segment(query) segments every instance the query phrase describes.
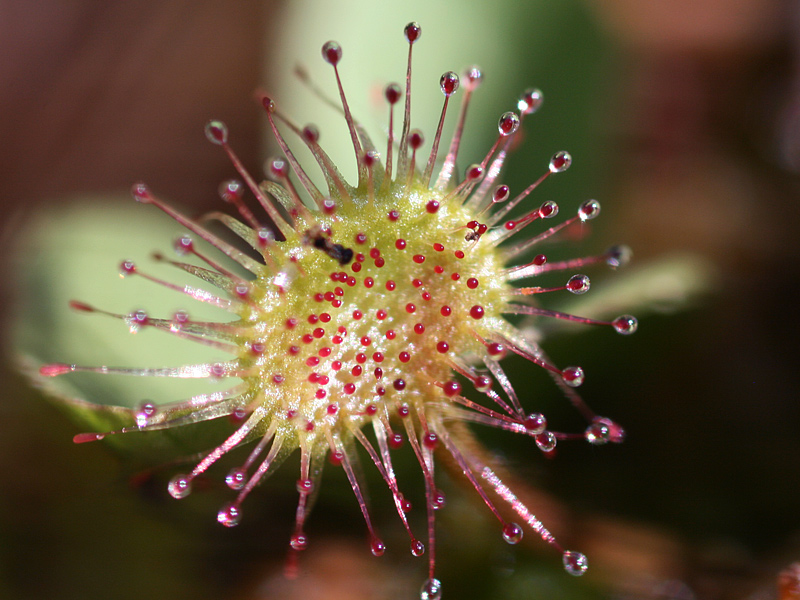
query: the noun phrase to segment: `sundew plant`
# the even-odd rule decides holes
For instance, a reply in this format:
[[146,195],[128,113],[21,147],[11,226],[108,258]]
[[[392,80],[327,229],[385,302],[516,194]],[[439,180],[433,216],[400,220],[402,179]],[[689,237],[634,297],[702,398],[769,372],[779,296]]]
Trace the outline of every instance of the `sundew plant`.
[[[515,545],[529,528],[560,553],[567,573],[581,576],[589,565],[583,553],[565,549],[465,439],[465,427],[473,423],[527,436],[546,455],[564,440],[582,439],[593,445],[621,442],[625,432],[615,421],[596,415],[575,392],[585,379],[582,367],[553,364],[527,327],[532,319],[556,319],[606,327],[623,335],[636,331],[638,321],[628,315],[605,321],[540,308],[535,299],[540,293],[586,293],[591,282],[580,270],[600,263],[617,269],[629,259],[630,251],[621,245],[594,256],[548,262],[541,243],[598,216],[601,204],[587,199],[573,216],[556,219],[560,207],[550,200],[533,207],[532,192],[554,174],[565,172],[573,161],[567,152],[556,152],[540,176],[525,189],[513,191],[500,180],[505,159],[518,140],[525,119],[540,109],[543,94],[537,89],[524,90],[512,111],[500,115],[496,140],[476,163],[461,168],[459,150],[470,100],[483,80],[479,67],[442,74],[439,84],[445,100],[427,152],[422,132],[412,127],[412,53],[422,34],[418,23],[407,24],[408,62],[404,85],[387,85],[388,135],[381,152],[349,109],[339,69],[344,53],[335,41],[324,44],[321,55],[333,68],[338,95],[336,104],[348,127],[357,166],[357,182],[348,182],[320,145],[316,127],[299,125],[269,97],[262,97],[263,107],[282,155],[267,162],[267,180],[259,182],[247,172],[231,147],[226,126],[217,120],[206,124],[206,137],[226,153],[241,178],[222,182],[219,193],[237,214],[214,212],[196,220],[179,213],[142,182],[132,186],[134,199],[163,211],[188,231],[175,241],[176,260],[159,253],[156,258],[198,278],[197,285],[180,285],[152,275],[132,261],[123,260],[119,272],[125,277],[140,277],[187,297],[187,310],[170,315],[152,315],[142,309],[120,315],[78,300],[70,303],[79,312],[101,314],[122,320],[134,334],[146,327],[227,353],[228,360],[154,368],[45,364],[39,370],[45,378],[85,372],[111,375],[202,379],[228,387],[177,401],[146,402],[130,412],[131,424],[116,431],[78,434],[74,442],[97,441],[111,434],[160,430],[226,418],[231,431],[189,471],[172,476],[167,491],[178,500],[191,495],[193,481],[240,444],[252,448],[238,467],[220,475],[232,491],[232,500],[218,511],[218,522],[229,528],[242,522],[246,497],[291,455],[299,451],[298,499],[290,552],[301,552],[309,542],[306,523],[326,463],[344,470],[362,515],[371,552],[378,557],[386,550],[371,517],[357,463],[367,458],[384,480],[409,539],[410,552],[428,562],[421,593],[423,599],[441,598],[441,583],[436,577],[436,515],[446,502],[436,482],[437,461],[455,465],[498,521],[502,538]],[[546,416],[529,407],[503,369],[502,359],[514,353],[549,373],[587,423],[585,430],[569,433],[550,430]],[[425,486],[424,533],[415,532],[408,515],[412,505],[402,492],[403,481],[420,476]],[[192,319],[191,304],[199,302],[227,310],[231,319],[215,322]],[[305,144],[326,184],[318,188],[292,148]],[[417,473],[396,473],[392,456],[398,452],[412,452],[420,468]],[[443,127],[457,92],[461,99],[451,140],[442,140]],[[234,245],[208,229],[209,222],[220,222],[242,240]],[[506,319],[517,315],[526,316],[524,329]],[[219,251],[211,255],[195,241],[204,240]],[[334,103],[316,90],[321,102]]]

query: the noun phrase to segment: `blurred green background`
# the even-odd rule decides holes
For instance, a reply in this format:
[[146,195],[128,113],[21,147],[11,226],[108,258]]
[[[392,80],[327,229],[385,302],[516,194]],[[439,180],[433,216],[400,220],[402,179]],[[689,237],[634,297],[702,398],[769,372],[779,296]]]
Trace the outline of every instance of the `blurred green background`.
[[[41,315],[34,338],[4,345],[0,417],[0,598],[414,598],[424,577],[424,563],[411,558],[390,500],[375,473],[369,474],[376,518],[389,550],[381,560],[369,554],[357,505],[342,473],[331,468],[309,525],[310,547],[302,557],[303,577],[291,583],[282,577],[296,496],[291,463],[247,500],[243,525],[227,531],[215,522],[216,510],[229,496],[213,472],[206,489],[177,504],[164,489],[176,466],[94,444],[76,447],[70,440],[81,429],[15,371],[19,348],[61,355],[84,344],[97,349],[93,329],[74,337],[92,318],[65,312],[68,323],[51,322],[59,296],[95,302],[95,281],[117,282],[113,266],[137,243],[143,261],[151,250],[168,250],[171,237],[153,240],[150,221],[137,221],[118,198],[138,179],[195,214],[217,205],[216,185],[233,171],[221,153],[205,141],[202,127],[210,117],[227,121],[234,146],[252,172],[260,173],[266,136],[254,89],[274,89],[292,116],[320,124],[326,146],[342,132],[326,128],[330,116],[289,80],[295,59],[306,62],[324,89],[334,85],[317,53],[329,37],[344,44],[342,72],[349,99],[362,98],[365,121],[377,137],[385,115],[367,101],[374,85],[402,79],[405,54],[401,28],[411,19],[421,22],[424,36],[415,48],[415,122],[431,136],[439,108],[438,73],[479,63],[486,75],[467,129],[469,155],[478,158],[492,142],[497,115],[513,107],[518,92],[534,84],[545,92],[545,106],[526,125],[526,141],[510,161],[505,182],[518,190],[540,175],[553,151],[567,148],[576,160],[569,172],[546,183],[536,198],[557,200],[567,214],[590,196],[604,203],[591,237],[555,246],[547,255],[581,256],[624,241],[636,251],[630,272],[591,271],[594,294],[619,292],[641,319],[637,335],[625,339],[603,330],[564,327],[544,345],[557,364],[582,364],[588,375],[581,394],[595,410],[624,424],[630,437],[620,446],[598,448],[565,443],[554,460],[545,460],[526,439],[480,431],[487,445],[505,459],[565,543],[588,554],[591,570],[580,580],[564,574],[558,557],[530,534],[519,548],[507,546],[474,493],[440,472],[449,502],[438,523],[438,564],[446,598],[587,598],[774,599],[777,572],[800,558],[798,350],[798,177],[800,165],[800,4],[789,0],[600,0],[483,4],[406,3],[389,8],[374,3],[245,3],[168,1],[115,4],[96,1],[22,3],[0,0],[0,110],[3,248],[24,247],[24,254],[2,253],[3,340],[10,340],[25,315]],[[583,426],[547,377],[509,358],[508,369],[526,406],[543,412],[563,430]],[[108,197],[89,211],[109,228],[90,240],[83,197]],[[31,232],[41,218],[61,224],[58,236]],[[647,273],[677,278],[666,294]],[[80,264],[77,249],[111,267]],[[134,450],[147,442],[140,438],[123,442]]]

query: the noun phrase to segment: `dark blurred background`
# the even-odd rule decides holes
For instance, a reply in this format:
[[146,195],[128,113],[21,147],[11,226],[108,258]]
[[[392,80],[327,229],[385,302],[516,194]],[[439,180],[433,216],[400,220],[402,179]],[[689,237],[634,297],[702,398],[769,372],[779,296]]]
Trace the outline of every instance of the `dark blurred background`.
[[[596,410],[624,424],[630,436],[620,447],[565,446],[548,462],[524,440],[485,434],[485,444],[504,456],[531,494],[540,494],[564,542],[590,556],[590,571],[578,581],[562,573],[557,556],[535,539],[510,550],[474,496],[456,480],[445,481],[449,502],[440,522],[439,570],[447,598],[650,598],[750,600],[777,598],[777,573],[800,557],[798,350],[798,177],[800,166],[800,3],[789,0],[567,0],[496,8],[508,23],[503,30],[464,31],[464,65],[477,61],[499,35],[514,50],[506,63],[521,89],[535,83],[549,98],[527,143],[512,159],[506,182],[518,190],[540,173],[553,149],[570,149],[576,166],[547,188],[569,212],[590,194],[604,200],[604,213],[590,237],[564,249],[570,254],[590,253],[622,240],[634,248],[638,268],[671,269],[659,258],[681,256],[702,280],[678,310],[656,311],[642,300],[640,331],[625,340],[594,329],[554,338],[546,346],[558,364],[578,362],[592,375],[582,392]],[[226,120],[245,164],[259,174],[265,128],[252,92],[287,70],[274,44],[296,7],[280,2],[18,2],[0,0],[0,119],[3,249],[19,243],[17,234],[39,214],[61,208],[78,194],[124,194],[139,179],[198,213],[217,204],[216,186],[232,172],[227,160],[204,140],[203,125],[211,117]],[[14,347],[4,348],[0,431],[0,598],[415,598],[425,569],[408,555],[388,497],[373,478],[376,514],[390,550],[380,561],[369,555],[356,502],[341,474],[330,474],[309,526],[311,545],[303,557],[304,577],[293,583],[281,578],[295,499],[291,464],[250,498],[246,521],[234,530],[223,530],[212,517],[227,494],[215,483],[178,505],[164,491],[171,467],[159,470],[100,445],[73,446],[77,426],[16,372]],[[553,421],[573,429],[580,423],[546,379],[527,395]],[[4,340],[13,326],[19,259],[3,252]],[[479,135],[490,145],[495,114],[508,109],[509,98],[498,98]],[[598,274],[597,285],[611,288],[620,274]],[[525,367],[510,360],[513,381],[525,377]],[[310,1],[300,21],[321,19]],[[348,26],[346,11],[330,31]],[[347,93],[365,93],[357,82]],[[447,26],[460,26],[456,11]],[[435,48],[435,35],[421,40]]]

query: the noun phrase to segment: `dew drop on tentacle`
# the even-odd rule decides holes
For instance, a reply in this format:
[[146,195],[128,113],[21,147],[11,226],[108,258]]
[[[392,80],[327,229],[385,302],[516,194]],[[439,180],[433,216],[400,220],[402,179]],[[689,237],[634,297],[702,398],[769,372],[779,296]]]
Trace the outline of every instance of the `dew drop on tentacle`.
[[125,260],[120,263],[119,270],[120,277],[124,278],[126,276],[135,274],[137,269],[136,265],[133,261],[129,260]]
[[243,198],[245,187],[241,181],[234,179],[229,179],[221,183],[218,189],[218,192],[223,201],[228,202],[233,202],[238,199],[239,201]]
[[510,111],[502,114],[498,122],[498,130],[501,136],[510,136],[518,130],[520,123],[520,117],[515,113]]
[[325,61],[334,66],[336,66],[341,59],[342,55],[342,51],[340,45],[334,41],[327,41],[322,48],[322,55]]
[[507,185],[503,184],[496,187],[493,192],[492,197],[492,203],[496,204],[504,202],[509,199],[510,193],[510,189]]
[[578,214],[582,222],[593,219],[599,215],[601,208],[600,203],[596,200],[592,199],[586,201],[579,206]]
[[142,203],[152,203],[152,197],[149,188],[146,184],[142,183],[136,183],[131,187],[131,192],[135,200]]
[[499,343],[494,342],[487,344],[486,348],[489,355],[494,359],[498,361],[501,360],[507,356],[507,348]]
[[503,539],[509,544],[514,545],[520,542],[523,537],[523,530],[517,523],[511,522],[505,524],[502,531]]
[[272,179],[276,181],[281,181],[288,176],[289,170],[289,165],[285,159],[277,157],[267,159],[265,163],[265,170],[267,175]]
[[549,168],[552,173],[560,173],[565,171],[572,165],[572,157],[567,151],[559,151],[550,158]]
[[312,144],[317,144],[320,138],[320,134],[319,130],[316,126],[312,124],[307,124],[302,130],[302,137],[308,142]]
[[602,419],[596,419],[584,430],[584,437],[586,441],[593,445],[602,445],[610,441],[610,430],[606,423],[604,423]]
[[243,488],[247,480],[246,472],[242,469],[238,468],[233,468],[227,475],[225,481],[227,486],[231,489],[237,491]]
[[482,78],[483,78],[481,70],[478,66],[473,65],[465,69],[463,76],[463,80],[462,84],[470,91],[472,91],[479,87],[482,82]]
[[579,387],[584,382],[585,376],[583,368],[576,366],[565,367],[561,373],[562,380],[570,387]]
[[613,269],[614,269],[626,266],[630,262],[633,253],[629,247],[624,245],[617,245],[608,249],[605,253],[605,260],[607,265]]
[[448,71],[441,76],[440,81],[440,87],[443,93],[447,96],[453,95],[459,86],[459,77],[454,71]]
[[421,36],[421,28],[419,24],[415,22],[411,22],[406,25],[404,30],[405,36],[408,42],[412,44],[417,41],[418,41]]
[[555,435],[550,431],[543,431],[535,436],[535,441],[538,448],[543,452],[550,452],[555,449],[557,443],[557,439]]
[[619,333],[623,335],[629,335],[635,332],[638,328],[638,322],[636,318],[630,315],[623,315],[613,319],[612,324],[613,328]]
[[373,556],[380,557],[385,553],[385,546],[383,542],[377,538],[372,538],[370,545],[370,549]]
[[586,556],[579,552],[571,551],[565,551],[562,556],[562,559],[565,570],[570,574],[574,576],[580,576],[584,574],[588,567],[588,562]]
[[540,89],[530,88],[525,90],[518,101],[518,110],[525,115],[533,114],[541,107],[543,100],[543,95]]
[[226,527],[233,527],[239,524],[241,517],[241,512],[238,506],[234,504],[228,504],[221,509],[220,509],[217,515],[217,519],[219,523]]
[[150,419],[157,413],[157,407],[151,402],[148,401],[141,404],[137,409],[135,414],[136,426],[140,428],[146,427],[149,423]]
[[182,499],[187,497],[191,492],[191,479],[186,475],[180,474],[173,477],[168,484],[168,492],[174,499]]
[[483,167],[478,164],[471,164],[467,169],[465,175],[465,179],[468,181],[474,182],[482,178],[484,171]]
[[212,120],[206,124],[205,131],[206,136],[209,141],[217,145],[223,145],[227,143],[228,139],[228,130],[226,125],[222,121]]
[[409,138],[408,142],[413,151],[419,149],[423,145],[424,141],[424,135],[421,130],[417,129],[409,131]]
[[386,99],[389,104],[392,105],[396,104],[400,99],[402,95],[402,89],[397,83],[391,83],[386,86],[384,93]]
[[589,291],[591,284],[589,277],[582,274],[576,274],[569,279],[566,285],[566,289],[573,294],[580,295]]
[[442,588],[441,583],[438,579],[432,578],[427,580],[426,580],[421,589],[420,600],[441,600],[442,596]]
[[557,203],[551,200],[547,200],[540,207],[538,211],[540,217],[546,219],[555,217],[559,212],[559,207]]
[[537,434],[543,432],[547,425],[546,417],[540,413],[529,413],[522,422],[527,431],[533,434]]
[[611,419],[604,417],[595,417],[592,423],[600,423],[608,430],[607,440],[612,443],[619,443],[623,442],[626,436],[625,429],[620,425]]
[[290,539],[290,546],[293,550],[297,551],[301,551],[306,549],[308,542],[307,535],[300,533],[302,534],[294,534]]
[[439,510],[443,509],[446,505],[446,496],[442,490],[436,489],[432,496],[432,506],[434,510]]
[[124,318],[124,320],[128,326],[131,333],[135,334],[139,332],[141,328],[150,324],[150,320],[148,314],[143,310],[137,310],[132,312]]
[[364,163],[368,168],[372,168],[380,159],[380,154],[375,150],[370,150],[364,153],[363,158]]

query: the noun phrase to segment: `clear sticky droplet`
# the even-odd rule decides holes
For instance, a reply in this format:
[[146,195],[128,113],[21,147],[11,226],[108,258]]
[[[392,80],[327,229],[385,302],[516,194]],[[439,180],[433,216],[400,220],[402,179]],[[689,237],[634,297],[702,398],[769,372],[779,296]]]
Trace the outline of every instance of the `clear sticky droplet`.
[[597,445],[602,445],[607,443],[610,438],[610,431],[608,426],[601,420],[595,419],[586,429],[584,432],[584,437],[590,444]]
[[480,392],[484,393],[489,391],[492,387],[493,381],[489,376],[485,375],[480,375],[475,379],[474,384],[475,389]]
[[532,114],[539,109],[543,101],[543,95],[540,89],[534,88],[530,88],[525,90],[518,101],[518,110],[526,115]]
[[319,130],[315,125],[311,124],[307,124],[302,131],[302,136],[304,140],[312,144],[318,143],[320,138],[320,134]]
[[191,492],[191,479],[186,475],[180,474],[173,477],[168,484],[168,492],[174,499],[182,499],[188,496]]
[[563,382],[572,387],[579,387],[584,382],[585,376],[583,369],[578,366],[571,366],[564,369],[561,374]]
[[370,151],[365,152],[363,156],[363,163],[369,168],[373,167],[374,165],[378,163],[380,159],[380,155],[377,151],[373,150],[368,150]]
[[308,542],[307,538],[304,534],[300,533],[292,536],[290,540],[290,546],[296,551],[300,551],[304,550],[307,546]]
[[638,322],[636,318],[630,315],[623,315],[616,318],[612,321],[612,325],[617,332],[623,335],[629,335],[635,332],[638,328]]
[[439,490],[435,490],[433,494],[432,503],[433,501],[433,510],[440,510],[444,508],[446,504],[446,497],[443,491]]
[[557,215],[559,211],[559,207],[557,203],[549,200],[544,202],[539,209],[539,214],[541,218],[551,218]]
[[537,434],[543,432],[547,425],[546,417],[540,413],[531,413],[525,417],[523,424],[530,434]]
[[193,238],[188,234],[184,234],[176,239],[173,245],[175,251],[178,255],[182,256],[188,253],[192,252],[194,244],[193,243]]
[[233,527],[239,524],[241,517],[241,512],[237,506],[233,504],[228,504],[219,511],[217,515],[217,519],[219,523],[226,527]]
[[313,490],[313,481],[309,479],[299,479],[296,483],[296,488],[299,494],[310,494]]
[[421,541],[414,539],[411,543],[411,554],[416,557],[422,556],[425,551],[425,545]]
[[243,488],[246,482],[247,478],[246,472],[240,468],[233,468],[227,475],[225,480],[226,484],[230,489],[238,491]]
[[149,324],[149,318],[145,310],[136,310],[125,317],[124,320],[128,326],[130,333],[135,334],[139,332],[141,328]]
[[189,322],[189,314],[183,310],[179,310],[174,313],[172,318],[170,321],[170,331],[174,332],[178,332],[182,330],[183,326]]
[[152,201],[149,188],[146,184],[140,182],[133,185],[131,189],[131,192],[135,200],[142,203],[151,203]]
[[147,426],[151,418],[156,414],[157,410],[156,406],[151,402],[143,402],[138,408],[136,412],[135,417],[137,427],[142,428]]
[[459,84],[459,77],[454,71],[448,71],[443,74],[440,79],[440,87],[443,93],[448,97],[457,91]]
[[522,540],[523,536],[523,531],[521,527],[516,523],[511,522],[505,524],[502,531],[503,537],[506,542],[513,545],[518,543]]
[[510,188],[504,184],[496,187],[493,192],[492,201],[494,203],[500,203],[505,201],[509,198],[510,194]]
[[617,245],[608,249],[605,254],[606,264],[613,269],[614,269],[626,266],[630,261],[633,255],[632,251],[628,246],[622,245]]
[[219,187],[218,192],[222,200],[226,202],[231,202],[242,198],[244,194],[244,186],[241,181],[234,179],[229,179],[221,183]]
[[424,135],[420,129],[414,129],[409,132],[408,142],[410,147],[414,150],[419,149],[423,145],[424,141]]
[[440,600],[442,596],[441,582],[438,579],[432,578],[427,580],[426,580],[422,586],[420,596],[420,600]]
[[384,94],[386,99],[391,106],[397,103],[401,97],[402,93],[402,90],[398,84],[394,83],[390,83],[385,87]]
[[565,551],[562,556],[563,564],[566,572],[574,576],[580,576],[585,573],[588,567],[588,562],[586,556],[580,552],[570,551]]
[[258,230],[257,234],[257,238],[258,242],[261,247],[265,247],[275,241],[274,233],[271,230],[264,228]]
[[228,137],[228,130],[226,125],[222,121],[212,120],[207,123],[205,127],[205,134],[208,140],[217,145],[222,145],[227,143]]
[[591,282],[588,276],[581,274],[576,274],[569,279],[566,285],[567,290],[573,294],[580,295],[589,291],[591,284]]
[[557,439],[554,434],[550,431],[545,431],[535,436],[535,441],[539,449],[544,452],[549,452],[555,449],[557,443]]
[[406,38],[408,42],[412,44],[418,40],[421,36],[421,28],[419,24],[415,22],[410,22],[405,26],[404,33]]
[[125,260],[120,263],[119,270],[120,277],[124,278],[129,275],[136,273],[136,263],[130,260]]
[[572,165],[572,157],[567,151],[559,151],[550,158],[549,168],[552,173],[560,173],[565,171]]
[[381,540],[377,538],[373,538],[370,545],[370,549],[373,556],[379,557],[383,555],[385,551],[385,544]]
[[489,355],[497,361],[501,360],[506,357],[508,352],[506,347],[502,344],[496,342],[492,342],[487,345],[487,351]]
[[465,178],[471,181],[476,181],[480,179],[483,175],[484,171],[482,166],[478,164],[471,164],[467,169],[465,173]]
[[579,206],[578,214],[581,220],[584,221],[590,220],[596,218],[600,213],[601,208],[600,203],[596,200],[592,199],[586,201]]
[[265,170],[268,176],[269,176],[274,180],[280,181],[287,177],[289,172],[289,166],[287,161],[283,158],[275,157],[267,160],[265,164],[266,169]]
[[334,66],[341,60],[342,52],[340,45],[334,41],[327,41],[322,47],[322,56],[325,61]]
[[604,417],[596,417],[593,421],[593,423],[601,423],[607,430],[607,441],[614,443],[622,443],[626,436],[625,429],[620,425],[611,419]]
[[463,76],[463,84],[467,89],[472,90],[476,89],[482,82],[482,74],[481,69],[477,66],[473,65],[465,70]]
[[498,130],[501,136],[508,136],[516,132],[520,124],[519,116],[515,113],[509,111],[503,114],[498,121]]

